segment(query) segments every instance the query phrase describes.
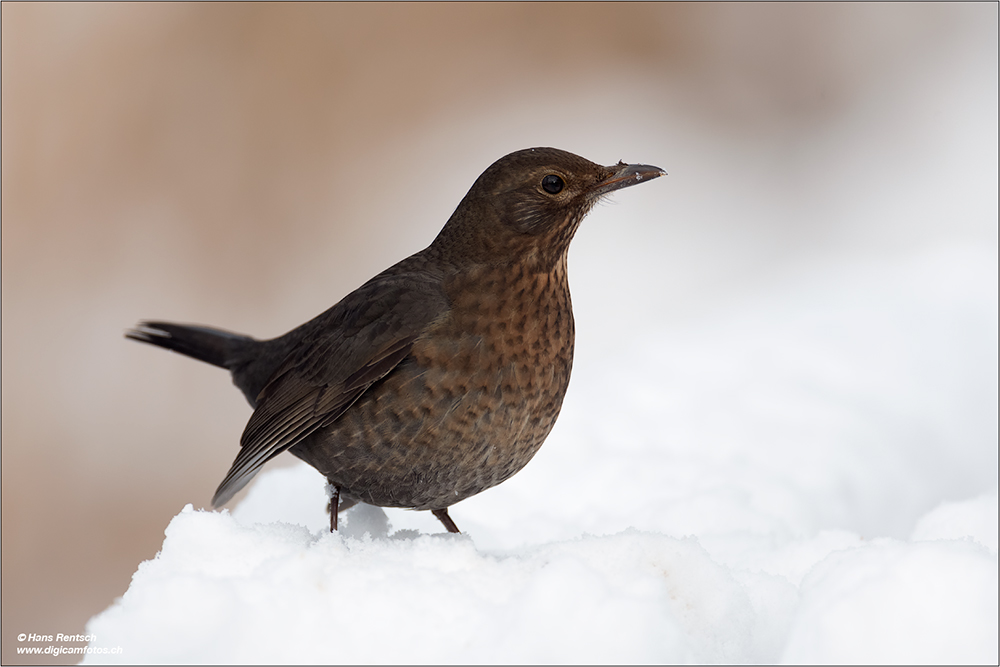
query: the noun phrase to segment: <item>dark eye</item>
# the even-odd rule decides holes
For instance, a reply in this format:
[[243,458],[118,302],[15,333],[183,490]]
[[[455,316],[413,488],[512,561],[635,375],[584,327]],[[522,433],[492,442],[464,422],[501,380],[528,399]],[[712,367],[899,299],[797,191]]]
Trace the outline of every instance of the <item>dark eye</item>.
[[551,174],[543,177],[541,184],[543,189],[550,194],[558,194],[564,187],[564,180],[557,175]]

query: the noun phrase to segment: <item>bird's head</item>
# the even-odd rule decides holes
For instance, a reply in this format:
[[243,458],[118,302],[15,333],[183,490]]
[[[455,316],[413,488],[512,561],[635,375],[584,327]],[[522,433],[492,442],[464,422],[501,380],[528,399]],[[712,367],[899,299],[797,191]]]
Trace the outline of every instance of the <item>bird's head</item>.
[[666,173],[660,168],[646,165],[619,163],[613,166],[601,166],[571,153],[553,148],[533,148],[514,152],[496,161],[476,181],[433,244],[441,250],[472,263],[502,264],[512,261],[524,261],[532,257],[546,264],[551,264],[564,256],[580,222],[599,199],[616,190],[653,179]]

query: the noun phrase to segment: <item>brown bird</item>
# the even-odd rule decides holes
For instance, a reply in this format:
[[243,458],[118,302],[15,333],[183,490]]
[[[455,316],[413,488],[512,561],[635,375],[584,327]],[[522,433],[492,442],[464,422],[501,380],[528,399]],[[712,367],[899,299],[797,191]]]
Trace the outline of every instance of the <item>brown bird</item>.
[[567,249],[582,219],[600,198],[613,191],[665,175],[659,167],[626,164],[604,167],[557,148],[533,148],[512,153],[494,163],[479,177],[430,246],[383,271],[316,318],[278,338],[263,340],[206,327],[147,321],[125,334],[128,338],[164,347],[229,370],[254,410],[242,436],[240,452],[213,498],[213,507],[226,503],[269,460],[287,449],[325,475],[331,487],[331,530],[336,530],[338,512],[360,501],[378,506],[431,510],[450,532],[459,532],[446,508],[506,480],[521,469],[539,449],[558,416],[569,381],[574,349],[574,323],[567,277]]

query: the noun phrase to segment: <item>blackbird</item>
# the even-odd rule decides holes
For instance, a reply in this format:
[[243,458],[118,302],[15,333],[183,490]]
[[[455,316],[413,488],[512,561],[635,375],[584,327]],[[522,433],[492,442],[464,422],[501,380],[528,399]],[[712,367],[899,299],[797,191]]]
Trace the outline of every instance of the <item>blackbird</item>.
[[519,471],[539,449],[557,418],[569,382],[574,348],[574,322],[567,279],[567,250],[582,219],[600,198],[614,191],[665,175],[659,167],[621,163],[604,167],[567,152],[551,148],[532,148],[511,153],[495,162],[478,178],[431,245],[380,273],[324,313],[279,337],[267,341],[208,327],[145,320],[125,337],[166,348],[229,370],[254,411],[242,435],[239,454],[213,497],[213,507],[226,503],[269,460],[287,449],[326,476],[331,489],[331,530],[336,530],[338,512],[360,501],[378,506],[431,510],[449,532],[460,532],[448,514],[447,507],[500,483]]

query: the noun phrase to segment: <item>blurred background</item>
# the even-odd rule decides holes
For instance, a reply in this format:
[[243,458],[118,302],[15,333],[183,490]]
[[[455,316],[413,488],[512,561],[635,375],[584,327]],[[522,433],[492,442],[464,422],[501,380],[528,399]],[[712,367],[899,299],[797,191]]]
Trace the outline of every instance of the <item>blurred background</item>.
[[[122,339],[124,330],[144,318],[206,323],[262,337],[277,336],[324,310],[381,269],[428,244],[479,173],[507,152],[531,146],[553,145],[607,165],[620,160],[661,165],[671,176],[620,195],[585,221],[570,256],[580,359],[614,353],[621,325],[647,332],[665,318],[681,324],[717,311],[720,305],[817,263],[894,261],[953,246],[995,267],[997,208],[997,4],[390,4],[2,3],[2,467],[3,663],[25,662],[15,654],[17,633],[73,633],[125,591],[137,564],[157,553],[168,521],[188,502],[203,508],[231,463],[250,409],[223,371]],[[977,341],[988,343],[977,387],[975,437],[994,438],[976,494],[995,480],[995,299]],[[615,206],[621,225],[602,224]]]

